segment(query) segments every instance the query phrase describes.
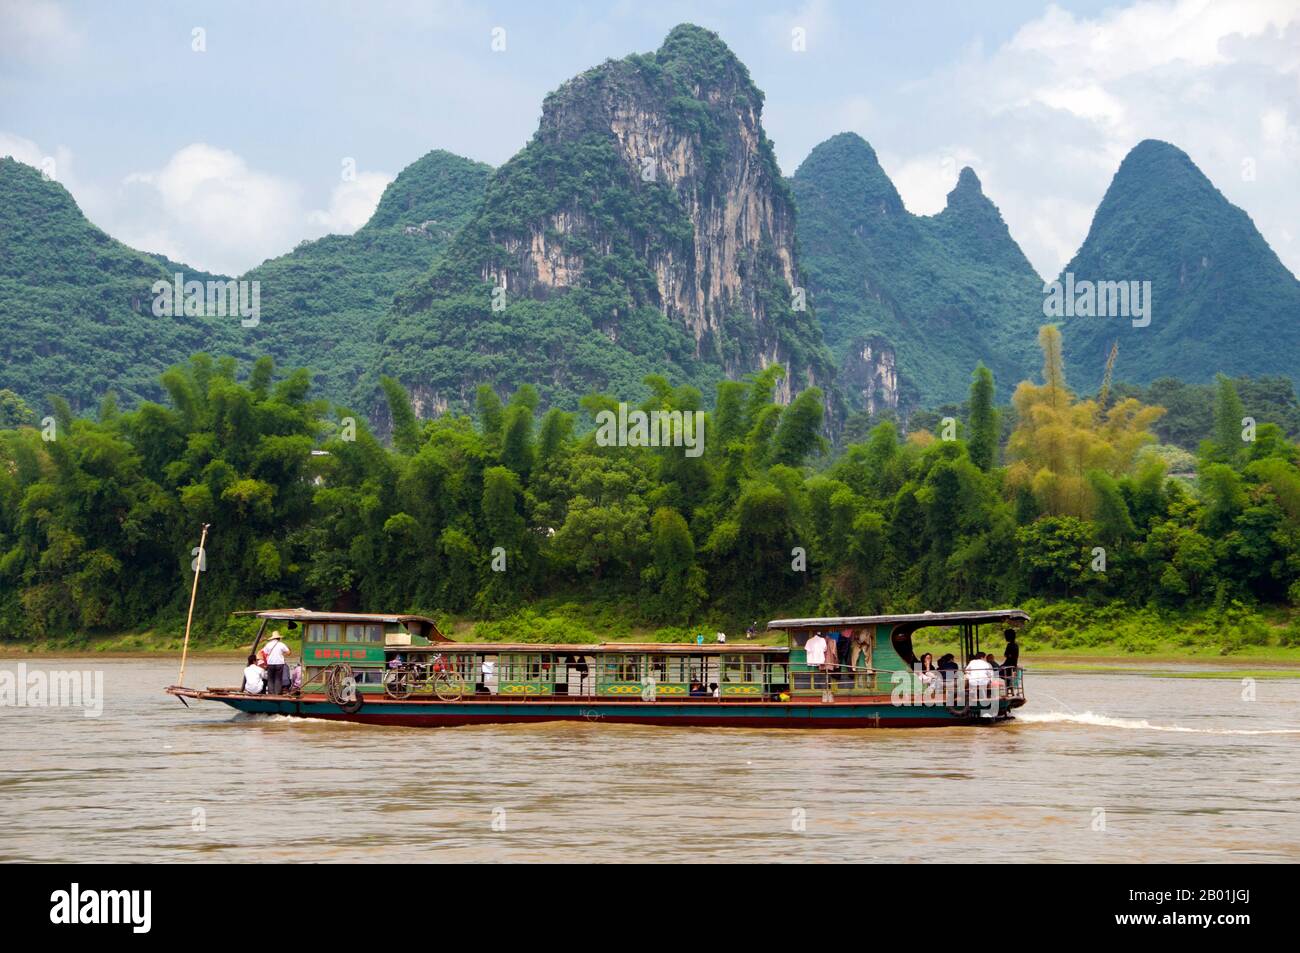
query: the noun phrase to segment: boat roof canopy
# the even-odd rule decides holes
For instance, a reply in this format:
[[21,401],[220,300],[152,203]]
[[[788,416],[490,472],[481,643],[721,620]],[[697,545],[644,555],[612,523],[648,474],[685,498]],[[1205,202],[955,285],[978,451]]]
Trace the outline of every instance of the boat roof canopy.
[[326,623],[333,622],[344,623],[401,624],[411,631],[435,642],[448,642],[452,641],[438,629],[436,621],[427,616],[408,614],[388,614],[316,611],[303,608],[262,610],[251,613],[260,618],[301,623],[316,622]]
[[992,610],[941,612],[929,612],[909,614],[845,617],[797,618],[771,620],[766,627],[771,630],[831,629],[842,627],[915,623],[917,627],[970,623],[1025,622],[1029,619],[1028,613],[1018,609],[996,609]]

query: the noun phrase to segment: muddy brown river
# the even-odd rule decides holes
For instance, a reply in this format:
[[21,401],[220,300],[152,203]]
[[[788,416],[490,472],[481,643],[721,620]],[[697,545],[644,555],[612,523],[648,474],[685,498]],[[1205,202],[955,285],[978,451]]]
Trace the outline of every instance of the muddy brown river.
[[[176,678],[175,662],[161,659],[0,659],[0,684],[37,673],[74,675],[102,673],[102,697],[51,708],[38,695],[9,696],[0,709],[0,860],[7,861],[941,861],[1300,861],[1300,680],[1184,679],[1135,674],[1027,674],[1028,703],[1014,723],[985,728],[803,731],[615,726],[595,723],[429,729],[368,727],[239,714],[211,702],[188,708],[160,690]],[[240,662],[201,660],[190,662],[187,685],[230,684],[237,680]]]

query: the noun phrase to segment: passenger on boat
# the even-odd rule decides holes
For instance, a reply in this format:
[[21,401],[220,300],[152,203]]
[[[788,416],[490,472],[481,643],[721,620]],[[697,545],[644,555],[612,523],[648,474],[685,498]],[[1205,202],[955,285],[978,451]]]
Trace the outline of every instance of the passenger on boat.
[[495,658],[489,657],[485,657],[481,666],[483,687],[488,694],[494,695],[498,693],[498,688],[497,663]]
[[286,659],[292,652],[282,640],[278,630],[273,630],[270,639],[265,647],[265,654],[269,684],[268,690],[270,694],[277,695],[282,694],[287,684],[287,668]]
[[1004,633],[1006,640],[1005,656],[1002,666],[1005,674],[1009,676],[1012,673],[1005,670],[1013,670],[1018,666],[1019,646],[1016,640],[1016,633],[1014,629],[1007,628]]
[[979,688],[987,686],[992,679],[993,667],[982,654],[977,653],[966,666],[966,678],[969,686]]
[[927,652],[922,655],[918,664],[918,669],[919,677],[923,685],[929,687],[937,684],[940,677],[936,666],[933,659],[932,653]]
[[265,687],[265,671],[258,663],[258,656],[250,654],[247,660],[248,664],[243,673],[243,690],[249,694],[261,694]]
[[718,683],[714,682],[709,684],[709,690],[712,697],[720,699],[721,697],[721,691]]
[[301,694],[304,675],[302,663],[300,662],[294,665],[290,674],[290,689],[295,694]]
[[949,653],[944,655],[940,658],[937,666],[937,670],[944,681],[955,679],[956,674],[959,670],[959,666],[953,654]]
[[689,689],[689,696],[694,697],[708,697],[708,692],[701,681],[691,681]]

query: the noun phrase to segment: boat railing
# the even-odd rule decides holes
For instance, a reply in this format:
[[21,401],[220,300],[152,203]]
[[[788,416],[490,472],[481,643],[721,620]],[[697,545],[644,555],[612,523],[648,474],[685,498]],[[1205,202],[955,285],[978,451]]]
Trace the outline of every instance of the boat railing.
[[[445,663],[425,662],[384,667],[383,672],[404,671],[414,676],[405,695],[424,695],[436,692],[435,675],[443,672],[460,694],[528,699],[542,696],[592,699],[613,697],[665,701],[685,698],[699,701],[742,702],[813,694],[825,696],[890,696],[907,704],[939,702],[961,705],[991,697],[1007,699],[1024,698],[1023,668],[1002,666],[988,679],[971,680],[961,669],[923,673],[916,669],[886,669],[836,664],[812,668],[768,659],[748,661],[736,671],[713,664],[693,665],[671,673],[605,667],[598,662],[583,667],[562,662],[542,666],[496,664],[485,672],[483,660],[449,656]],[[328,691],[329,667],[309,672],[300,690]],[[369,691],[385,691],[375,682],[365,683]],[[700,685],[700,693],[688,693],[683,686]],[[717,697],[707,686],[719,685]]]

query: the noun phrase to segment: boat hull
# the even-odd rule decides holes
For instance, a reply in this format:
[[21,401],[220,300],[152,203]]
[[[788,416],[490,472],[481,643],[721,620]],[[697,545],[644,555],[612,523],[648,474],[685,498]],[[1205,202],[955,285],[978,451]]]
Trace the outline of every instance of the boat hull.
[[906,728],[996,724],[1010,720],[1012,709],[1024,703],[1022,698],[1002,699],[995,711],[985,715],[937,706],[894,704],[888,697],[826,703],[815,701],[766,702],[669,701],[539,700],[397,700],[370,696],[357,711],[347,711],[323,696],[258,696],[171,688],[170,692],[181,697],[217,701],[248,714],[281,715],[365,724],[413,727],[452,727],[479,724],[512,724],[566,721],[613,724],[812,729]]

